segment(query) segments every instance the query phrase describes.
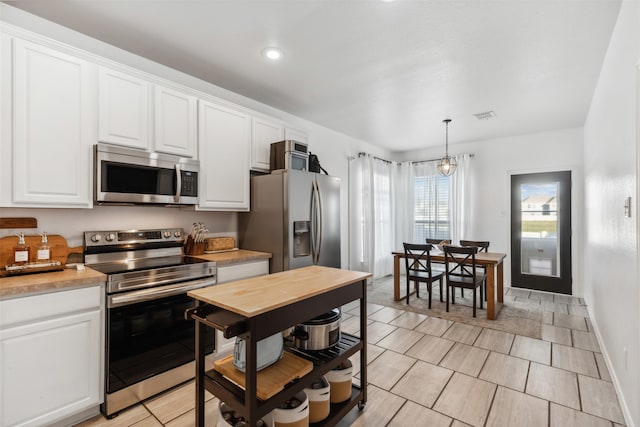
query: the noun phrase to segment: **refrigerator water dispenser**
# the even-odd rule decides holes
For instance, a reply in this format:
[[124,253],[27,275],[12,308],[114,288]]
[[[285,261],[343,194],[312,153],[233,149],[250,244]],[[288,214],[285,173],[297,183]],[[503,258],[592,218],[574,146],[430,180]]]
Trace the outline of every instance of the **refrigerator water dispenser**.
[[311,254],[310,221],[293,221],[294,242],[294,246],[293,255],[294,258],[308,256]]

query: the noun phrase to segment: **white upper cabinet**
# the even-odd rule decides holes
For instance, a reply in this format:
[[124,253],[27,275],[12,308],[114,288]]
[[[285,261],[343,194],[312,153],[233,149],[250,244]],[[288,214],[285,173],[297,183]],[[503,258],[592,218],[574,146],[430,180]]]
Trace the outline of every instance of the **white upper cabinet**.
[[156,151],[188,157],[196,157],[197,141],[197,98],[177,90],[155,85],[154,96],[154,150]]
[[284,139],[284,127],[280,124],[266,119],[258,118],[253,118],[252,123],[251,144],[252,148],[251,157],[251,168],[264,171],[270,171],[270,144]]
[[249,180],[250,116],[245,113],[206,101],[199,100],[199,156],[202,166],[200,170],[199,210],[217,210],[248,211],[250,202],[249,191]]
[[285,137],[283,138],[286,140],[294,140],[300,142],[309,144],[308,143],[308,139],[309,141],[308,135],[304,132],[298,130],[287,128],[285,128],[284,133]]
[[151,150],[150,137],[150,125],[151,121],[150,112],[151,85],[148,81],[117,71],[104,67],[99,67],[98,88],[98,137],[99,141],[147,150]]
[[76,207],[88,207],[92,206],[91,179],[92,173],[91,148],[96,139],[96,89],[97,69],[96,65],[72,55],[34,43],[19,39],[13,39],[13,105],[9,114],[13,114],[13,166],[12,205],[21,206]]

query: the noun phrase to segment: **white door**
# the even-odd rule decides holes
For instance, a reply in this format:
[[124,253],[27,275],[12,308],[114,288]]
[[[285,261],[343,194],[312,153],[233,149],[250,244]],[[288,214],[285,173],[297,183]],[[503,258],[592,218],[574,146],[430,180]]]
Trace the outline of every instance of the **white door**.
[[176,90],[156,85],[154,93],[154,129],[155,151],[178,155],[186,157],[196,157],[197,139],[197,98]]
[[265,119],[253,118],[252,123],[251,146],[252,146],[251,163],[252,169],[266,171],[270,171],[270,144],[284,139],[284,129],[282,125]]
[[0,375],[2,382],[0,389],[0,426],[39,426],[51,424],[99,404],[101,397],[100,381],[102,365],[101,352],[101,313],[99,309],[12,328],[0,330]]
[[250,117],[244,113],[206,101],[200,100],[199,107],[199,157],[201,162],[199,208],[203,209],[218,210],[248,211],[250,202],[249,191],[250,168],[249,163],[250,129]]
[[151,121],[149,105],[151,92],[149,82],[133,76],[104,67],[100,67],[98,81],[98,137],[100,141],[146,150],[150,150],[150,125]]
[[26,206],[61,207],[90,207],[92,203],[91,196],[91,148],[96,139],[96,66],[79,58],[44,46],[14,38],[14,66],[13,81],[14,99],[13,110],[14,116],[13,161],[13,204]]

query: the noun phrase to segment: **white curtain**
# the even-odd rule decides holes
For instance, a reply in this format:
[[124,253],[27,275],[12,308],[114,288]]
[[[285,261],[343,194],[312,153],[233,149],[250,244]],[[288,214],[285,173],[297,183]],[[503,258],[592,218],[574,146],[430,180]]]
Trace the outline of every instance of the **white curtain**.
[[414,191],[412,175],[413,165],[411,162],[404,162],[399,164],[393,169],[392,182],[392,201],[394,208],[395,222],[394,220],[395,229],[394,250],[402,250],[402,242],[413,242],[414,226],[413,220],[415,207],[414,202]]
[[[368,155],[361,155],[350,162],[349,175],[349,230],[350,237],[349,260],[349,268],[353,270],[371,272],[374,278],[382,277],[393,273],[393,262],[392,251],[402,249],[402,242],[422,243],[425,236],[415,236],[416,177],[426,177],[425,186],[432,189],[429,194],[436,194],[435,187],[442,181],[438,180],[437,162],[399,163],[380,160]],[[457,156],[458,168],[448,181],[448,217],[438,219],[436,214],[435,221],[448,222],[452,240],[456,242],[463,238],[469,223],[469,177],[470,155]],[[440,205],[442,200],[430,199],[425,202]],[[443,182],[439,185],[447,185]]]
[[470,178],[471,156],[467,154],[456,156],[458,166],[455,172],[450,178],[450,205],[449,209],[450,223],[452,226],[452,241],[458,243],[461,239],[470,238],[466,234],[469,228],[470,214]]
[[395,180],[394,175],[395,163],[377,159],[369,155],[362,155],[350,162],[349,180],[350,220],[350,269],[369,272],[376,278],[391,274],[393,270],[393,260],[391,254],[395,247],[395,232],[396,216],[393,199]]

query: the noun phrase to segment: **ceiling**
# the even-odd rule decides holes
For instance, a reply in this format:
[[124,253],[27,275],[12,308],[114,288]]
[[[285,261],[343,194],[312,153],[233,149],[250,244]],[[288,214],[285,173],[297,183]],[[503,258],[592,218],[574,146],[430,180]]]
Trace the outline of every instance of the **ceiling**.
[[[397,152],[444,144],[444,118],[450,118],[449,143],[453,143],[583,126],[621,2],[617,0],[452,0],[443,1],[317,0],[185,0],[181,1],[121,0],[24,0],[6,3],[222,87],[348,135]],[[277,46],[285,53],[279,62],[269,61],[260,54],[266,46]],[[478,121],[472,114],[493,110],[497,117]]]

